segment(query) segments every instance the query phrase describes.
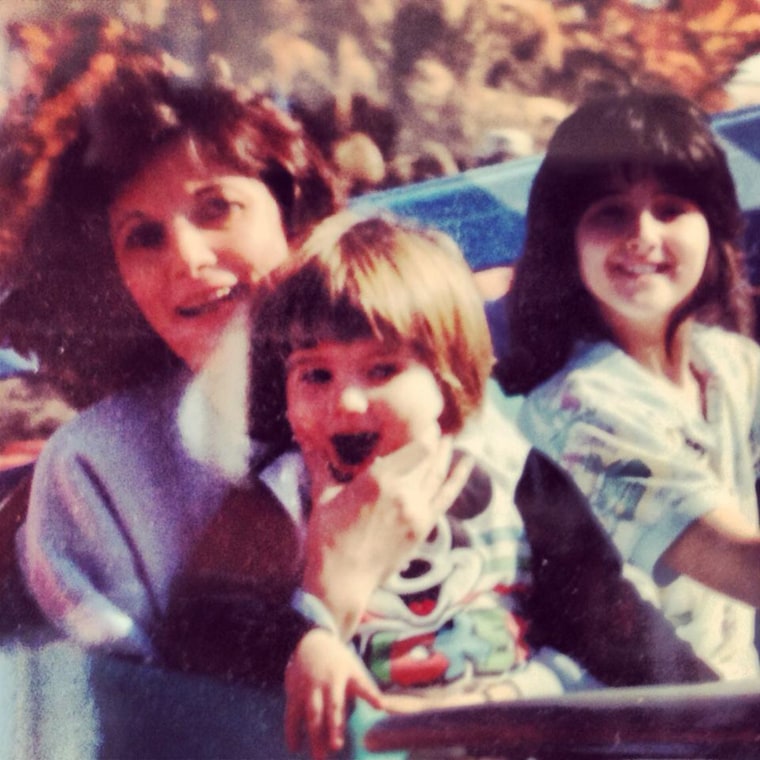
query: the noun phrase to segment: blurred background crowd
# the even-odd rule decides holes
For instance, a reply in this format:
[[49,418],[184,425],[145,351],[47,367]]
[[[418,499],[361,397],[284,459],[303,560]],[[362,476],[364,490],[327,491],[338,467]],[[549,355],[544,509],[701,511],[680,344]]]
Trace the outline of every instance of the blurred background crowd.
[[756,0],[84,0],[8,0],[0,5],[0,21],[7,31],[0,48],[0,90],[6,95],[24,75],[22,60],[55,61],[56,51],[46,35],[46,22],[69,12],[97,11],[121,23],[140,26],[176,58],[199,71],[211,67],[213,75],[271,93],[304,121],[327,153],[334,158],[353,193],[402,184],[541,151],[557,123],[588,95],[633,83],[650,87],[671,86],[714,113],[760,101],[760,7]]

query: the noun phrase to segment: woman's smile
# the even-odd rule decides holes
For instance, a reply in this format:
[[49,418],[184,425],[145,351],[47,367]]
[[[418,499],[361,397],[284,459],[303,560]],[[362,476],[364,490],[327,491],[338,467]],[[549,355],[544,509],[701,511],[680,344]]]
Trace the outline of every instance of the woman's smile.
[[239,282],[234,285],[215,288],[187,299],[185,303],[176,307],[175,311],[181,318],[195,318],[216,311],[226,304],[242,300],[247,300],[250,294],[250,287]]

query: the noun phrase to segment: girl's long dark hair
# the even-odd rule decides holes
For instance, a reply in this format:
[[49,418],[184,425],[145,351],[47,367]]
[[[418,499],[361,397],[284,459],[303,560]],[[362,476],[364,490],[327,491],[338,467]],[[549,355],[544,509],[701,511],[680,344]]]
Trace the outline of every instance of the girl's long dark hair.
[[578,340],[599,340],[612,338],[592,298],[580,280],[574,235],[580,218],[590,205],[608,192],[614,177],[633,183],[639,178],[653,177],[670,191],[697,204],[708,222],[711,243],[704,274],[694,293],[672,317],[666,338],[670,343],[678,326],[688,317],[748,334],[752,328],[749,289],[745,280],[740,246],[743,218],[726,158],[711,128],[708,117],[692,102],[676,94],[635,91],[623,95],[607,96],[584,103],[557,128],[533,184],[529,198],[526,239],[509,298],[509,349],[495,373],[506,393],[527,393],[563,367]]

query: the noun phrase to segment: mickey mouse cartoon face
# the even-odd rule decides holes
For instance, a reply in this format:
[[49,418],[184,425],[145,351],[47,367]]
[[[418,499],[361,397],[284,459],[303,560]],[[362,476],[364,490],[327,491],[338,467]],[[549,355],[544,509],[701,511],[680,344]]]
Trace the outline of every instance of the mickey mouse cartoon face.
[[420,545],[408,564],[389,579],[373,595],[369,611],[406,625],[426,629],[437,626],[456,609],[468,603],[468,597],[476,588],[482,573],[484,560],[481,552],[473,544],[467,522],[485,511],[491,501],[492,489],[490,478],[482,469],[475,467],[463,491],[446,514],[440,518],[424,543]]

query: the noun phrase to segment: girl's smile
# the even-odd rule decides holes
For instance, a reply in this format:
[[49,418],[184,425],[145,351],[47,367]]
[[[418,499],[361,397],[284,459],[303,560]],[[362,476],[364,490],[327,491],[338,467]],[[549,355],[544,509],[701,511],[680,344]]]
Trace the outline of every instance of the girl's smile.
[[710,245],[710,232],[704,215],[692,201],[667,191],[652,177],[622,187],[592,204],[583,215],[576,230],[575,241],[581,279],[598,304],[614,333],[618,328],[664,332],[672,314],[695,290],[703,274]]
[[313,347],[295,349],[289,358],[287,368],[287,398],[288,418],[296,440],[307,458],[320,458],[335,482],[347,482],[379,456],[384,456],[417,438],[436,425],[444,407],[443,397],[433,373],[406,347],[389,347],[376,339],[358,339],[350,342],[322,341]]

